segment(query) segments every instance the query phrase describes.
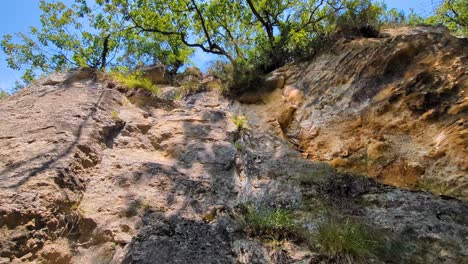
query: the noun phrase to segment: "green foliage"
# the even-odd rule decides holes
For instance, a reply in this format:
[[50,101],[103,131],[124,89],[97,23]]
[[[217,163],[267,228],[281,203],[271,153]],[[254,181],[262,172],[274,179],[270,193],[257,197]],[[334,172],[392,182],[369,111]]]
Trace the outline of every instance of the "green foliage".
[[189,80],[185,82],[178,88],[178,93],[182,94],[181,95],[181,97],[183,97],[187,96],[196,92],[200,89],[200,84],[198,80]]
[[119,121],[120,120],[119,113],[117,111],[113,110],[111,113],[111,118],[116,121]]
[[240,131],[247,128],[248,122],[247,118],[246,117],[242,115],[234,114],[233,116],[232,114],[231,120],[234,124],[236,127],[238,131]]
[[[300,56],[308,56],[314,53],[318,42],[326,35],[333,32],[333,25],[339,17],[344,16],[362,18],[360,12],[372,13],[373,17],[380,9],[374,8],[375,4],[365,0],[345,0],[335,1],[307,0],[231,1],[227,0],[211,1],[188,0],[176,1],[158,0],[148,1],[112,0],[115,5],[126,11],[134,26],[144,32],[154,34],[159,37],[176,36],[187,46],[197,48],[210,53],[222,56],[229,62],[232,68],[218,69],[218,73],[224,75],[222,79],[227,81],[229,87],[238,88],[257,86],[262,75]],[[365,18],[354,24],[369,22]],[[357,7],[352,13],[346,10]]]
[[208,69],[208,73],[212,76],[220,80],[222,84],[222,92],[228,95],[233,95],[235,96],[253,87],[260,87],[264,79],[264,75],[265,75],[261,69],[263,64],[257,62],[249,64],[250,63],[239,61],[236,65],[238,66],[234,67],[231,63],[224,61],[217,61]]
[[224,85],[228,87],[231,86],[234,81],[234,70],[233,65],[228,62],[220,60],[218,60],[211,64],[211,65],[208,70],[208,74],[212,76],[217,79],[221,80],[223,84]]
[[3,99],[7,98],[9,96],[7,92],[3,90],[0,89],[0,100]]
[[238,141],[233,144],[235,148],[239,151],[243,151],[245,148],[245,146],[240,142]]
[[435,25],[441,24],[449,28],[453,32],[459,35],[466,36],[468,35],[468,4],[466,0],[444,0],[441,4],[436,10],[435,14],[427,19],[426,22],[430,24]]
[[116,250],[118,246],[117,243],[113,242],[112,241],[111,245],[110,245],[112,250]]
[[225,81],[227,90],[242,92],[253,87],[260,86],[263,75],[286,63],[309,58],[327,46],[327,40],[337,32],[354,34],[357,29],[378,27],[383,24],[395,25],[428,23],[445,25],[458,34],[467,34],[468,14],[466,0],[448,0],[442,2],[435,15],[425,20],[412,12],[407,16],[394,9],[387,11],[384,3],[368,0],[247,0],[237,1],[221,0],[74,0],[67,4],[61,1],[40,0],[42,26],[38,28],[31,27],[29,32],[3,36],[1,47],[7,58],[9,67],[23,72],[23,81],[28,84],[39,75],[78,66],[86,66],[99,69],[107,69],[119,66],[125,66],[130,69],[143,65],[163,63],[171,74],[176,73],[181,66],[187,63],[194,49],[221,56],[221,62],[215,64],[213,70],[221,80]]
[[66,68],[84,66],[88,66],[93,68],[106,67],[105,58],[116,48],[118,40],[110,32],[120,27],[111,16],[107,16],[99,10],[94,12],[87,6],[86,1],[78,0],[68,6],[61,2],[49,2],[41,0],[40,7],[42,11],[40,28],[31,27],[29,33],[19,33],[15,36],[9,35],[4,35],[1,45],[3,50],[7,56],[7,61],[10,68],[24,71],[23,80],[26,84],[31,82],[38,74],[61,70]]
[[344,7],[341,12],[337,12],[330,15],[330,23],[331,31],[337,31],[350,34],[355,34],[356,30],[357,30],[363,27],[370,27],[378,28],[380,24],[380,18],[384,11],[386,7],[381,3],[377,2],[373,3],[373,1],[369,0],[348,0],[343,2]]
[[150,79],[141,77],[141,73],[136,72],[132,73],[124,73],[117,71],[111,71],[108,75],[111,79],[117,82],[125,88],[130,89],[135,89],[140,88],[151,92],[155,95],[158,95],[160,92],[159,88],[155,85],[154,85]]
[[85,66],[98,69],[107,69],[115,63],[133,68],[141,64],[147,64],[161,62],[167,65],[169,69],[176,70],[183,64],[187,62],[192,50],[174,38],[149,35],[133,27],[130,22],[125,11],[111,1],[97,0],[92,1],[82,0],[75,0],[67,3],[60,1],[52,1],[40,0],[41,16],[41,28],[31,27],[28,33],[23,32],[15,35],[4,35],[1,44],[2,50],[6,54],[9,67],[23,72],[22,80],[24,84],[28,84],[41,75],[69,68]]
[[248,204],[243,207],[242,214],[239,219],[239,221],[242,226],[245,233],[250,236],[265,239],[283,240],[287,239],[300,240],[302,239],[302,229],[294,220],[292,212],[285,209],[264,207],[255,208],[252,204]]
[[389,10],[386,10],[381,21],[384,27],[399,27],[407,25],[414,26],[421,25],[426,23],[424,18],[414,12],[414,9],[410,9],[410,13],[407,15],[402,11],[398,11],[397,9],[393,8]]
[[175,91],[172,96],[172,99],[178,101],[183,99],[184,97],[183,91],[179,89],[175,90]]
[[317,233],[312,242],[317,244],[321,253],[326,255],[337,262],[354,263],[356,260],[364,258],[374,253],[377,249],[379,242],[366,227],[361,224],[353,222],[349,220],[343,221],[330,220],[318,226]]

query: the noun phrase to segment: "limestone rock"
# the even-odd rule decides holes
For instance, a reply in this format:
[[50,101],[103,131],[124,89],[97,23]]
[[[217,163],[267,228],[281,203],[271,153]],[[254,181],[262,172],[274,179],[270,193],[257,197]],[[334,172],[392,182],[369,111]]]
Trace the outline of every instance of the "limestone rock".
[[164,65],[160,64],[159,65],[149,66],[142,67],[137,70],[141,71],[143,73],[142,77],[150,79],[153,83],[158,84],[167,83],[170,81],[169,80],[166,73],[166,68]]
[[296,107],[290,106],[288,106],[281,109],[280,108],[276,118],[280,126],[283,131],[286,131],[292,120],[294,116],[295,110],[296,112]]
[[[177,101],[139,91],[119,92],[91,78],[68,82],[62,75],[50,76],[58,82],[38,82],[0,102],[0,255],[3,262],[58,263],[304,263],[312,261],[334,261],[327,256],[293,239],[272,245],[245,232],[241,209],[247,203],[259,208],[290,210],[307,238],[315,235],[320,224],[329,219],[353,219],[389,241],[401,243],[406,250],[395,254],[391,247],[385,248],[389,256],[372,252],[370,263],[464,263],[468,256],[466,244],[468,206],[465,201],[452,198],[451,193],[463,193],[466,163],[466,110],[450,116],[447,110],[463,101],[460,97],[465,63],[463,42],[440,31],[393,31],[391,38],[357,39],[337,43],[334,52],[318,55],[313,61],[289,65],[271,76],[287,76],[289,87],[282,88],[280,77],[270,92],[262,91],[260,104],[246,104],[224,98],[217,91],[198,90]],[[381,181],[405,184],[409,175],[412,186],[417,186],[418,178],[447,179],[449,192],[440,185],[427,186],[433,192],[399,189],[354,174],[372,176]],[[230,118],[234,113],[245,116],[250,125],[239,131]],[[420,117],[431,108],[438,114],[426,120]],[[163,91],[168,94],[180,87],[166,86]],[[461,78],[446,78],[449,73]],[[341,168],[339,172],[328,164]],[[433,195],[443,190],[444,195]],[[274,130],[281,124],[281,131]],[[432,45],[439,42],[447,45]]]
[[50,85],[59,85],[57,84],[69,85],[73,84],[73,83],[85,80],[90,80],[94,78],[96,74],[95,70],[94,70],[90,68],[86,68],[80,67],[82,68],[77,68],[70,70],[66,72],[56,73],[38,81],[40,84],[45,86]]
[[384,142],[376,141],[378,142],[373,142],[367,146],[367,154],[368,158],[373,159],[371,160],[376,160],[384,156],[386,147],[386,145]]
[[266,78],[264,82],[264,86],[268,92],[276,89],[281,89],[283,88],[285,83],[285,79],[283,75],[279,74],[275,75],[273,75],[269,77]]
[[[287,76],[287,84],[282,91],[286,102],[264,100],[265,109],[280,109],[290,104],[296,107],[294,124],[282,132],[311,159],[320,162],[328,162],[343,149],[348,149],[346,170],[352,173],[371,175],[387,183],[409,188],[414,184],[414,178],[403,161],[417,162],[426,168],[423,176],[446,182],[453,188],[460,190],[452,193],[463,199],[468,199],[468,192],[458,187],[468,183],[468,176],[454,179],[453,175],[467,175],[463,170],[468,152],[466,132],[468,86],[466,76],[468,46],[465,40],[453,36],[443,29],[427,27],[408,27],[385,30],[386,37],[369,39],[361,38],[338,42],[331,48],[333,52],[321,54],[309,62],[293,64],[273,72],[270,76]],[[444,155],[440,156],[429,153],[435,147]],[[320,133],[312,137],[309,132],[311,126]],[[429,156],[437,156],[438,162],[427,162]],[[369,143],[369,139],[385,142],[385,147],[380,143]],[[343,168],[343,162],[332,162]],[[371,162],[363,161],[367,155]],[[391,167],[393,176],[387,173]]]
[[272,261],[268,254],[267,250],[257,243],[252,241],[246,240],[236,240],[234,243],[234,247],[233,249],[237,256],[236,263],[248,264],[253,263],[263,264],[272,263]]
[[121,244],[125,244],[123,245],[130,243],[132,239],[132,236],[126,233],[122,232],[115,234],[114,239],[115,242]]
[[294,106],[297,107],[303,102],[304,98],[303,92],[293,86],[287,85],[284,89],[283,94],[288,102]]
[[451,115],[456,115],[462,112],[467,110],[468,108],[468,97],[465,97],[461,103],[454,105],[448,110],[448,113]]

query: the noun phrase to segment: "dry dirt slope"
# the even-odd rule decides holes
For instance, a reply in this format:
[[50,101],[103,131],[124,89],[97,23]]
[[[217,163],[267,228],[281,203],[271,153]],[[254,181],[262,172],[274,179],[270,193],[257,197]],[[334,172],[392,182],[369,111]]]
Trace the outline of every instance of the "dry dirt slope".
[[[39,81],[30,87],[0,103],[0,263],[55,263],[315,263],[328,259],[315,246],[309,247],[302,241],[290,242],[272,247],[255,237],[248,237],[237,221],[238,206],[247,202],[257,205],[287,208],[294,211],[295,221],[312,235],[317,232],[317,225],[329,219],[348,218],[361,223],[403,246],[386,254],[375,252],[365,260],[377,263],[466,263],[468,259],[468,206],[465,202],[424,192],[405,191],[361,178],[340,174],[327,165],[302,158],[304,154],[296,150],[302,142],[311,143],[294,137],[294,130],[301,127],[302,114],[321,100],[308,107],[304,102],[315,96],[286,87],[256,96],[263,102],[256,105],[228,101],[215,91],[194,93],[179,101],[154,97],[140,91],[124,94],[93,80],[87,72],[81,70],[64,74],[57,74]],[[231,120],[233,113],[248,116],[248,127],[239,132]],[[286,83],[293,85],[317,75],[310,73],[302,77],[286,74]],[[371,42],[379,43],[388,39],[353,40],[349,45],[362,41],[363,48]],[[176,87],[164,87],[165,93],[170,94]],[[329,138],[328,143],[340,142],[339,138]],[[324,107],[322,112],[325,116],[331,106]]]

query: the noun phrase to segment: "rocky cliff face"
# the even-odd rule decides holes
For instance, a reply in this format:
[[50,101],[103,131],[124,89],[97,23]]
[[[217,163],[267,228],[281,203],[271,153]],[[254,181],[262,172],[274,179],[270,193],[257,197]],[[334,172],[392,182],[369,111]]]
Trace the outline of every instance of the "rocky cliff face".
[[[466,143],[466,118],[464,92],[466,88],[466,43],[445,33],[400,31],[385,38],[351,40],[337,44],[334,50],[310,62],[280,69],[269,80],[270,91],[242,96],[241,102],[227,100],[216,91],[199,91],[177,101],[170,99],[178,87],[164,86],[159,97],[137,90],[122,93],[83,70],[51,76],[0,102],[0,263],[314,263],[339,261],[307,240],[271,241],[254,236],[239,220],[244,205],[284,209],[293,213],[295,222],[306,236],[313,237],[322,223],[335,219],[346,219],[358,222],[379,236],[384,253],[376,252],[356,261],[382,263],[465,263],[468,259],[468,205],[463,201],[426,192],[404,190],[361,177],[348,175],[346,171],[359,172],[387,183],[409,187],[425,178],[446,180],[456,194],[464,194]],[[235,126],[239,115],[245,116],[248,124]],[[330,165],[344,169],[340,173]]]
[[284,115],[289,117],[280,128],[307,159],[326,162],[342,170],[372,177],[384,183],[404,188],[419,188],[468,200],[468,165],[467,161],[468,153],[467,123],[468,111],[467,40],[455,38],[442,29],[420,28],[403,28],[396,30],[387,30],[383,38],[342,40],[325,53],[309,62],[282,68],[273,74],[287,77],[282,93],[287,103],[278,102],[285,107]]

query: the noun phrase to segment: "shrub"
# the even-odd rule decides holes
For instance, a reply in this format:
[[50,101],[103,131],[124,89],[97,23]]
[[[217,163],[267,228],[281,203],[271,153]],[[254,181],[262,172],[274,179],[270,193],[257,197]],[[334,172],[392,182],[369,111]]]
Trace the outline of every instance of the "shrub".
[[246,234],[252,237],[257,237],[270,240],[282,240],[289,239],[298,240],[302,239],[302,228],[294,221],[292,212],[288,210],[277,208],[260,207],[258,208],[250,204],[244,206],[240,220],[241,225]]
[[319,246],[317,247],[321,253],[326,255],[338,263],[354,263],[358,260],[371,255],[377,248],[379,243],[363,225],[358,223],[353,222],[349,220],[343,221],[329,220],[319,225],[316,236],[313,238],[312,242]]
[[224,86],[221,82],[220,80],[212,80],[214,81],[210,81],[205,84],[206,89],[212,91],[217,91],[224,92],[225,87]]
[[160,91],[156,85],[154,85],[150,79],[141,77],[141,73],[136,72],[134,73],[124,73],[117,71],[111,71],[108,75],[109,77],[120,84],[127,89],[138,89],[138,88],[146,90],[151,92],[156,95],[157,95],[161,92]]
[[189,80],[185,82],[178,88],[178,92],[182,95],[180,96],[184,97],[197,92],[200,88],[200,83],[196,80]]
[[183,99],[185,95],[184,95],[182,90],[180,89],[176,89],[172,95],[172,99],[178,101]]
[[377,37],[379,33],[377,29],[382,25],[381,17],[384,13],[385,7],[383,4],[378,2],[374,3],[369,0],[354,0],[352,1],[346,1],[344,4],[346,7],[343,12],[337,12],[330,16],[330,24],[333,31],[346,35],[361,35],[365,37]]
[[229,88],[232,84],[234,80],[233,76],[234,70],[234,69],[233,65],[227,62],[218,60],[219,61],[216,61],[209,67],[208,72],[209,75],[212,76],[217,79],[221,80],[225,88]]
[[223,61],[217,61],[209,68],[208,73],[215,78],[221,81],[221,91],[226,95],[234,96],[234,97],[239,95],[246,91],[261,87],[264,77],[262,67],[258,61],[248,62],[238,62],[235,68],[231,63]]
[[0,100],[3,99],[7,98],[9,96],[8,93],[2,90],[0,92]]
[[123,100],[123,102],[122,102],[124,106],[129,106],[131,104],[130,100],[126,97],[124,97]]

